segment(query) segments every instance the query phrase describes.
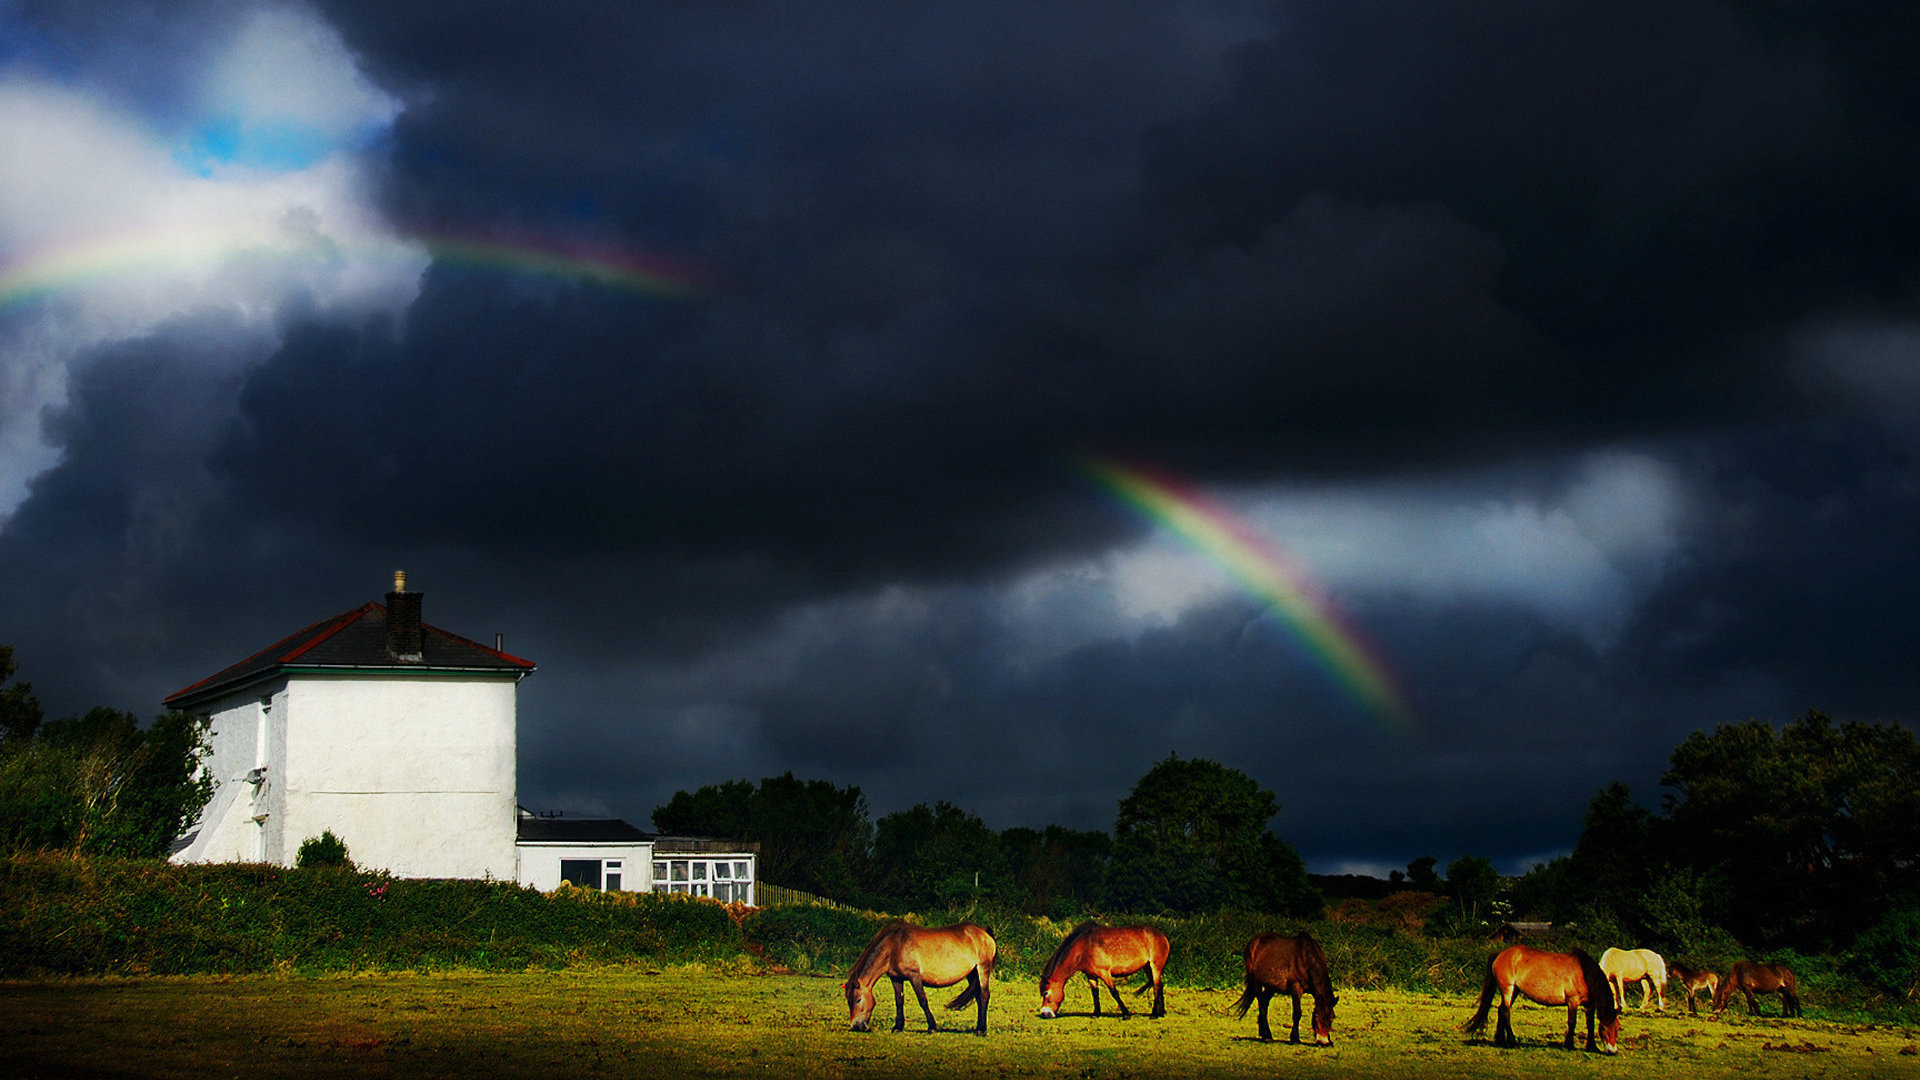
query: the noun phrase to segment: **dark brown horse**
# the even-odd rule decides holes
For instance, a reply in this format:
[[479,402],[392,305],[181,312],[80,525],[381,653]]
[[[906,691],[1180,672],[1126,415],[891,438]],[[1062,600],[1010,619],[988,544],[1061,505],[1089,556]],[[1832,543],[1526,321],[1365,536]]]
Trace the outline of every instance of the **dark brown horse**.
[[[1565,1048],[1574,1050],[1576,1022],[1583,1005],[1587,1011],[1587,1051],[1599,1049],[1610,1055],[1617,1051],[1620,1013],[1606,979],[1597,962],[1579,949],[1567,954],[1549,952],[1517,944],[1490,958],[1476,1013],[1463,1027],[1467,1033],[1483,1032],[1493,998],[1499,996],[1499,1017],[1493,1044],[1509,1048],[1519,1044],[1510,1020],[1514,997],[1522,995],[1540,1004],[1568,1006]],[[1596,1047],[1595,1030],[1596,1013],[1602,1043]]]
[[1671,977],[1679,982],[1686,994],[1690,1015],[1697,1016],[1696,995],[1704,995],[1711,1005],[1719,984],[1719,976],[1711,970],[1682,961],[1674,961],[1667,966]]
[[1093,997],[1093,1012],[1096,1017],[1101,1014],[1100,988],[1103,984],[1111,994],[1124,1020],[1131,1015],[1115,984],[1115,977],[1126,977],[1145,969],[1150,980],[1135,992],[1154,991],[1152,1018],[1165,1016],[1163,978],[1170,943],[1162,932],[1150,926],[1103,927],[1089,921],[1074,928],[1050,957],[1040,977],[1042,1002],[1038,1017],[1053,1020],[1064,999],[1067,985],[1075,973],[1084,973]]
[[967,922],[940,928],[925,928],[898,921],[883,926],[853,965],[843,986],[849,1007],[851,1030],[869,1031],[869,1019],[876,1002],[874,986],[882,975],[892,979],[896,1002],[895,1032],[905,1030],[904,984],[911,981],[931,1032],[939,1030],[925,995],[925,986],[943,988],[967,980],[969,988],[945,1007],[955,1011],[977,1001],[978,1017],[975,1033],[985,1035],[991,973],[998,953],[991,931]]
[[1300,1043],[1301,995],[1310,992],[1314,998],[1312,1029],[1315,1044],[1331,1045],[1331,1031],[1337,998],[1333,990],[1326,957],[1319,944],[1305,932],[1293,937],[1266,932],[1252,938],[1243,949],[1246,988],[1234,1008],[1236,1018],[1243,1018],[1256,997],[1259,1003],[1259,1036],[1264,1042],[1273,1040],[1268,1020],[1269,1001],[1275,993],[1290,994],[1293,1004],[1291,1043]]
[[1713,1007],[1715,1013],[1721,1012],[1736,989],[1744,995],[1749,1014],[1757,1014],[1756,993],[1764,994],[1779,993],[1782,1002],[1783,1016],[1789,1017],[1801,1015],[1800,1001],[1797,992],[1797,980],[1787,965],[1741,961],[1733,964],[1731,970],[1722,979],[1714,994]]

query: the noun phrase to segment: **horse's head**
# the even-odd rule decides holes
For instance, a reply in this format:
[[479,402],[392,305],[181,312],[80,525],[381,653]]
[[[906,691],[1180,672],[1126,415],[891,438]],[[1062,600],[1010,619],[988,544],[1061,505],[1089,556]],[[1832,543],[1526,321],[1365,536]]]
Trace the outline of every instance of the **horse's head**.
[[850,1027],[852,1031],[866,1032],[870,1030],[869,1020],[875,1005],[876,1000],[872,985],[862,986],[850,979],[842,984],[850,1012]]
[[1316,1045],[1328,1046],[1332,1044],[1331,1032],[1333,1024],[1335,1007],[1338,1000],[1336,994],[1330,992],[1324,995],[1315,994],[1312,1021],[1313,1038]]
[[1603,1012],[1599,1018],[1599,1040],[1601,1052],[1609,1055],[1617,1053],[1620,1027],[1621,1013],[1616,1010],[1610,1013]]
[[1041,986],[1041,1005],[1038,1016],[1043,1019],[1054,1019],[1064,999],[1066,979],[1043,979]]

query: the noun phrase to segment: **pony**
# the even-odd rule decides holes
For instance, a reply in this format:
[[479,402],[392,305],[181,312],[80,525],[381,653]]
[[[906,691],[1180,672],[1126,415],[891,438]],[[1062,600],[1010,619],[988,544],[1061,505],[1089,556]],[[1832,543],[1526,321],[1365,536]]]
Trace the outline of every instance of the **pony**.
[[1300,1043],[1301,995],[1310,992],[1315,999],[1311,1023],[1314,1042],[1322,1046],[1332,1045],[1331,1032],[1337,998],[1332,986],[1326,957],[1319,943],[1305,932],[1291,938],[1275,933],[1261,933],[1250,940],[1242,950],[1246,978],[1243,993],[1234,1007],[1235,1018],[1243,1019],[1255,998],[1259,1003],[1259,1035],[1262,1041],[1273,1041],[1268,1019],[1269,1001],[1275,993],[1290,994],[1294,1006],[1290,1043]]
[[1641,1009],[1657,996],[1659,1012],[1665,1012],[1665,987],[1668,977],[1668,969],[1662,958],[1650,949],[1623,950],[1609,947],[1600,957],[1599,964],[1608,981],[1619,1008],[1623,1011],[1628,1007],[1626,987],[1645,982]]
[[1762,994],[1779,993],[1782,1002],[1783,1016],[1792,1017],[1802,1015],[1797,989],[1797,980],[1787,965],[1740,961],[1733,964],[1731,970],[1721,980],[1714,993],[1713,1010],[1717,1014],[1724,1009],[1733,991],[1738,990],[1744,995],[1750,1016],[1757,1013],[1756,992]]
[[1667,966],[1671,977],[1679,982],[1686,993],[1690,1015],[1697,1016],[1696,994],[1704,994],[1711,1003],[1719,985],[1719,976],[1711,970],[1680,961],[1674,961]]
[[[1574,1049],[1576,1021],[1583,1005],[1587,1012],[1587,1051],[1598,1049],[1609,1055],[1617,1052],[1620,1014],[1604,973],[1589,955],[1577,949],[1566,954],[1543,951],[1524,945],[1512,945],[1489,959],[1476,1014],[1462,1027],[1468,1034],[1483,1031],[1493,999],[1499,997],[1499,1017],[1493,1044],[1507,1048],[1519,1045],[1511,1023],[1511,1008],[1517,995],[1542,1004],[1568,1006],[1565,1049]],[[1601,1044],[1596,1048],[1595,1029],[1597,1015]]]
[[851,1030],[869,1032],[869,1019],[877,1001],[873,988],[882,975],[892,979],[896,1002],[895,1033],[905,1030],[904,984],[911,981],[931,1033],[938,1030],[924,987],[945,988],[965,980],[969,987],[945,1007],[955,1011],[977,1002],[978,1018],[974,1033],[985,1036],[991,974],[997,958],[997,946],[990,930],[968,922],[937,928],[924,928],[897,920],[881,928],[853,964],[842,987],[850,1010]]
[[1170,946],[1166,935],[1153,927],[1141,925],[1108,928],[1089,921],[1074,928],[1049,958],[1040,976],[1041,1004],[1039,1018],[1054,1019],[1063,1001],[1069,981],[1076,972],[1085,974],[1093,999],[1093,1015],[1101,1016],[1100,986],[1104,985],[1118,1006],[1122,1020],[1132,1016],[1115,986],[1115,976],[1124,978],[1145,969],[1149,980],[1134,992],[1154,991],[1151,1018],[1165,1016],[1163,977]]

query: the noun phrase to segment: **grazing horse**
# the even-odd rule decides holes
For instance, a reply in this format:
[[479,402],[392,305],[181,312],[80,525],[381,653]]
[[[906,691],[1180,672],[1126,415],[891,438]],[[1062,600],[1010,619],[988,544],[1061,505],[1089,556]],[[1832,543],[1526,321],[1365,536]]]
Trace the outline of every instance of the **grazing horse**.
[[1762,994],[1779,993],[1782,1002],[1783,1016],[1789,1017],[1801,1015],[1800,1001],[1797,992],[1797,981],[1791,970],[1784,964],[1771,964],[1748,961],[1740,961],[1733,964],[1728,974],[1724,976],[1714,994],[1713,1007],[1715,1013],[1721,1013],[1736,988],[1744,995],[1750,1016],[1757,1013],[1756,992]]
[[1668,965],[1670,976],[1679,982],[1686,993],[1690,1015],[1697,1016],[1696,994],[1704,994],[1711,1004],[1719,984],[1719,976],[1710,969],[1697,967],[1690,963],[1675,961]]
[[866,1032],[876,1001],[874,986],[882,976],[892,979],[896,1002],[896,1033],[905,1029],[904,983],[911,982],[926,1018],[929,1032],[938,1030],[924,987],[944,988],[966,980],[969,988],[945,1007],[956,1011],[975,1001],[979,1010],[975,1034],[985,1035],[991,975],[998,953],[991,931],[967,922],[940,928],[924,928],[896,920],[881,929],[854,963],[842,986],[849,1006],[851,1030]]
[[1292,1043],[1300,1043],[1301,998],[1303,993],[1313,994],[1312,1032],[1316,1045],[1331,1045],[1331,1031],[1337,999],[1332,987],[1326,956],[1317,941],[1305,933],[1290,937],[1264,932],[1251,939],[1244,948],[1245,988],[1234,1008],[1236,1018],[1243,1018],[1256,997],[1259,1003],[1259,1036],[1264,1042],[1273,1040],[1268,1020],[1269,1001],[1275,993],[1289,994],[1293,1000]]
[[[1575,1026],[1581,1007],[1587,1008],[1587,1051],[1617,1052],[1620,1014],[1600,965],[1579,949],[1567,954],[1549,952],[1515,944],[1490,958],[1476,1013],[1462,1028],[1469,1033],[1483,1032],[1493,999],[1499,996],[1499,1016],[1494,1040],[1495,1046],[1510,1047],[1519,1045],[1511,1023],[1511,1010],[1515,998],[1522,995],[1539,1004],[1568,1006],[1565,1049],[1575,1049]],[[1597,1013],[1601,1043],[1597,1048],[1594,1033]]]
[[1103,984],[1112,996],[1124,1020],[1131,1015],[1115,984],[1115,977],[1126,977],[1145,969],[1150,980],[1136,991],[1136,995],[1152,988],[1154,995],[1151,1017],[1165,1016],[1163,978],[1170,942],[1162,932],[1150,926],[1102,927],[1088,920],[1073,929],[1048,960],[1039,979],[1042,999],[1039,1018],[1054,1019],[1064,998],[1068,982],[1076,972],[1085,974],[1093,999],[1093,1016],[1101,1015],[1100,988]]
[[1645,981],[1642,1009],[1658,995],[1658,1011],[1663,1012],[1666,1004],[1664,991],[1668,976],[1667,966],[1660,955],[1649,949],[1623,950],[1609,947],[1600,957],[1599,964],[1609,983],[1619,1008],[1623,1011],[1629,1006],[1625,988]]

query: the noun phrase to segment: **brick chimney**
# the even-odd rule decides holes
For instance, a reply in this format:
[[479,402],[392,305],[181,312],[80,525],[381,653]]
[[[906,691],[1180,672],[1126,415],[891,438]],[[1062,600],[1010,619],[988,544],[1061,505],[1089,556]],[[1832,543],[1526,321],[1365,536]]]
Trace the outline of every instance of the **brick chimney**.
[[386,595],[386,615],[387,651],[390,659],[402,663],[423,663],[422,601],[424,594],[406,592],[405,571],[395,571],[393,591]]

